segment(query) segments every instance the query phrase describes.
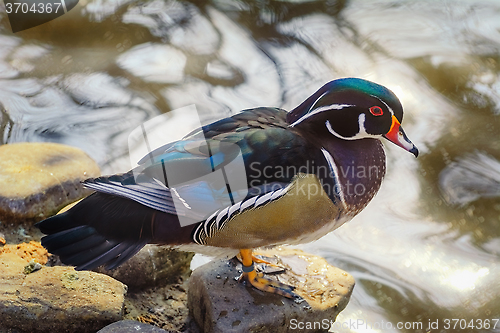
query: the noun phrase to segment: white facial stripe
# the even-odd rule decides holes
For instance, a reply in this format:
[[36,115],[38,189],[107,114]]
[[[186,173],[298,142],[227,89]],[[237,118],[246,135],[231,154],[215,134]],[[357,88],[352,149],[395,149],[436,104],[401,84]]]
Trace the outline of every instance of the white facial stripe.
[[334,110],[340,110],[346,107],[350,107],[355,105],[347,104],[331,104],[333,105],[329,105],[318,107],[320,108],[315,109],[311,112],[310,112],[303,116],[289,126],[293,127],[301,122],[306,119],[314,115],[325,111]]
[[394,115],[394,111],[382,100],[376,96],[372,95],[369,96],[376,98],[377,99],[385,105],[391,114],[392,115]]
[[361,113],[358,118],[358,122],[359,128],[360,129],[357,135],[362,135],[367,136],[368,134],[366,131],[364,124],[365,124],[366,117],[364,113]]
[[355,105],[347,104],[331,104],[333,105],[328,105],[320,107],[316,109],[311,113],[316,114],[318,114],[317,113],[330,110],[340,110],[346,107],[350,107]]
[[[329,132],[333,134],[335,136],[341,139],[346,140],[354,140],[366,138],[377,138],[381,137],[377,135],[372,135],[367,133],[364,127],[364,117],[361,118],[361,114],[358,120],[360,127],[360,132],[358,132],[355,136],[351,137],[345,137],[335,132],[332,127],[328,119],[325,123],[325,124]],[[364,114],[362,114],[362,116],[364,116]]]
[[328,119],[325,123],[326,126],[329,132],[335,136],[342,139],[348,139],[336,133],[331,126],[330,122],[329,121]]
[[326,92],[325,92],[318,98],[316,100],[309,109],[310,110],[314,110],[316,107],[316,105],[321,98],[329,93],[327,90]]

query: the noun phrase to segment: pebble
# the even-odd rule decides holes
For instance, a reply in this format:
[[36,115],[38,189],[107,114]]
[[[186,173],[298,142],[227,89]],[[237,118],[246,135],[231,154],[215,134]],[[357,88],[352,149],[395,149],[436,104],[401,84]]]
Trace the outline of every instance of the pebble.
[[123,320],[111,324],[101,329],[96,333],[168,333],[170,332],[155,326],[131,320]]

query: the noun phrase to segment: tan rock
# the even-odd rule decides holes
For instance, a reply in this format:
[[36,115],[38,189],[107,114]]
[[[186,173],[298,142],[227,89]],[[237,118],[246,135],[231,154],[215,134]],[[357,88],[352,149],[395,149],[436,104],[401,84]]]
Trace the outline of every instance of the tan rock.
[[295,287],[295,292],[306,301],[299,303],[281,296],[263,292],[234,280],[241,272],[241,263],[235,259],[229,260],[222,259],[213,261],[195,270],[190,277],[188,292],[188,308],[203,332],[309,332],[326,331],[347,304],[354,286],[354,278],[344,271],[330,265],[322,258],[293,249],[279,248],[260,252],[268,256],[272,256],[271,262],[287,268],[285,272],[277,274],[266,274],[266,276]]
[[78,148],[52,143],[14,143],[0,146],[0,219],[13,221],[28,220],[39,221],[52,215],[65,205],[92,192],[83,188],[80,182],[85,179],[99,176],[100,172],[96,163]]
[[8,327],[31,332],[41,331],[60,332],[94,332],[110,323],[121,319],[126,286],[119,282],[105,275],[86,271],[77,271],[69,267],[45,267],[30,274],[23,273],[27,262],[13,253],[0,254],[0,309],[0,315],[2,327]]
[[42,246],[40,242],[30,241],[29,243],[13,244],[8,244],[0,248],[0,254],[5,253],[12,253],[23,259],[27,262],[34,260],[41,264],[47,264],[49,254],[47,250]]

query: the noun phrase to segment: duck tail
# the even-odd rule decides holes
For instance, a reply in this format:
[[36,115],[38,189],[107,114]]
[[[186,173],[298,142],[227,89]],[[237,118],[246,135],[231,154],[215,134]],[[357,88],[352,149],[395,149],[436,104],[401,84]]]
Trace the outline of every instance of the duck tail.
[[42,238],[42,244],[50,253],[58,255],[64,264],[75,266],[77,270],[92,269],[102,265],[109,269],[116,268],[137,253],[140,249],[153,240],[154,226],[162,216],[151,209],[146,210],[142,205],[127,199],[96,192],[83,200],[68,211],[49,218],[38,223],[36,225],[46,236]]

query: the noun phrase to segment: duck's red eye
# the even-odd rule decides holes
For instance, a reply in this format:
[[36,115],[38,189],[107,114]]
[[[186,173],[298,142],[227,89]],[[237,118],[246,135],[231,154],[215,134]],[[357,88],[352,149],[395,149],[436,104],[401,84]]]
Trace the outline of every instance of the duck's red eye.
[[373,106],[369,108],[370,112],[375,116],[379,116],[383,115],[383,111],[381,107],[377,106]]

